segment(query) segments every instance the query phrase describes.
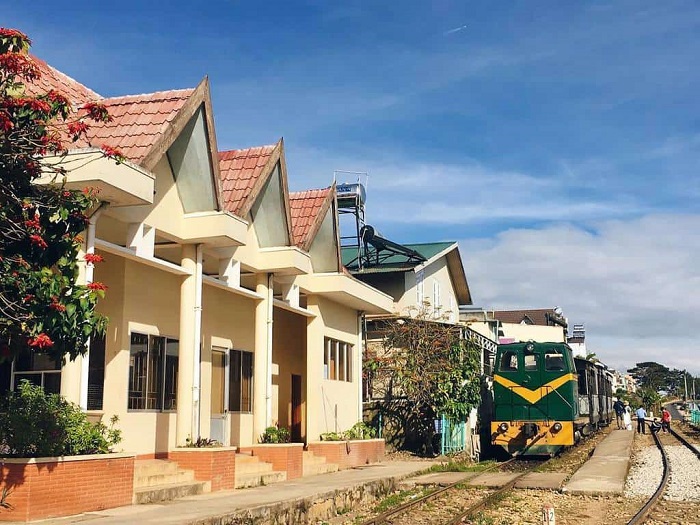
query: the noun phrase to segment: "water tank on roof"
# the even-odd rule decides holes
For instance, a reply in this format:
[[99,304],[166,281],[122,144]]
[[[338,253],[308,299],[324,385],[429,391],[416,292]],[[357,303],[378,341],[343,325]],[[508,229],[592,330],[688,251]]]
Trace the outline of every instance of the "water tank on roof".
[[361,206],[365,204],[366,196],[366,191],[364,185],[360,183],[341,183],[336,186],[336,189],[339,207],[350,206]]

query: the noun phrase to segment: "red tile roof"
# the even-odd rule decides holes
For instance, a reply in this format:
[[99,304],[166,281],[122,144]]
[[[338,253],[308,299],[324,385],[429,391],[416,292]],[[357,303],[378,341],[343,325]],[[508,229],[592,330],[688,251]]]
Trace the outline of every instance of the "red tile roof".
[[292,225],[293,241],[297,246],[307,248],[310,243],[309,235],[312,234],[313,228],[331,192],[331,187],[322,189],[315,189],[304,191],[290,193],[289,197]]
[[186,89],[158,92],[149,94],[102,99],[112,119],[110,123],[92,123],[87,135],[89,143],[82,142],[75,145],[78,147],[85,147],[89,145],[100,147],[104,144],[111,146],[120,150],[126,158],[138,164],[145,158],[193,93],[195,89]]
[[32,55],[32,58],[38,67],[40,74],[40,78],[25,86],[27,94],[36,96],[43,94],[53,89],[57,90],[69,98],[76,105],[91,101],[101,100],[103,97],[96,93],[77,81],[52,67],[44,61]]
[[242,210],[256,183],[263,174],[263,169],[270,159],[277,145],[276,144],[229,151],[219,152],[219,158],[223,197],[225,209],[237,215],[243,215]]

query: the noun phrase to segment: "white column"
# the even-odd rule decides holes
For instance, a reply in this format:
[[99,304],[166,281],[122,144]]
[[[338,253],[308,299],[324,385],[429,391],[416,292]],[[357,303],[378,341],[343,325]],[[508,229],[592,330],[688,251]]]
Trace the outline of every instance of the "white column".
[[265,428],[271,425],[272,385],[271,383],[272,331],[272,274],[257,274],[256,291],[263,299],[257,302],[255,309],[255,340],[254,363],[253,422],[254,442],[264,432]]
[[319,296],[308,295],[307,300],[307,309],[317,315],[307,319],[306,403],[306,441],[315,441],[319,439],[321,433],[327,431],[327,419],[323,413],[323,400],[322,395],[324,352],[324,336],[325,328],[320,309]]
[[180,296],[180,315],[177,400],[176,446],[184,446],[187,438],[195,439],[199,436],[193,435],[194,419],[194,405],[193,401],[195,345],[195,318],[196,290],[197,250],[194,245],[184,245],[182,249],[182,267],[192,271],[192,274],[184,277],[181,285]]
[[240,262],[231,257],[229,258],[219,259],[219,279],[231,287],[240,287]]

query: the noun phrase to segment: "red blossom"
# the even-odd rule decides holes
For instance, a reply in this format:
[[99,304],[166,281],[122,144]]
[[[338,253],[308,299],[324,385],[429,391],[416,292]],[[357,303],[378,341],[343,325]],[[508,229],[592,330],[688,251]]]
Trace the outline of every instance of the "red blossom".
[[104,260],[103,256],[98,254],[91,253],[87,253],[86,255],[85,253],[84,260],[88,263],[93,264],[103,262]]
[[106,291],[108,287],[104,284],[100,282],[92,282],[87,284],[87,288],[93,291]]
[[108,122],[112,120],[112,117],[108,113],[106,107],[102,104],[94,102],[89,102],[84,104],[81,109],[85,110],[88,116],[93,120],[100,122]]
[[51,90],[46,94],[46,98],[51,102],[66,106],[70,105],[68,98],[61,93],[55,90]]
[[30,338],[28,342],[29,346],[33,347],[42,348],[52,347],[54,344],[52,340],[51,340],[49,336],[42,332],[34,338]]
[[0,132],[8,133],[14,126],[14,124],[10,118],[3,112],[0,112]]
[[68,132],[74,136],[74,138],[86,132],[89,128],[88,124],[87,124],[81,120],[76,122],[72,122],[68,124]]
[[18,30],[9,28],[0,27],[0,38],[17,38],[22,40],[26,42],[27,44],[31,44],[31,42],[27,35]]
[[0,68],[7,75],[23,77],[28,80],[34,80],[40,77],[39,71],[33,60],[28,56],[24,54],[16,52],[10,52],[8,53],[0,54]]
[[38,218],[34,218],[34,219],[24,221],[24,223],[27,228],[31,228],[36,229],[40,228],[40,222]]
[[101,149],[108,158],[112,158],[118,161],[122,161],[126,159],[125,158],[124,154],[118,149],[111,146],[104,144],[106,145],[102,145]]
[[59,312],[64,312],[66,309],[66,307],[58,302],[52,302],[49,306],[49,308]]
[[34,234],[29,236],[31,243],[37,246],[42,249],[47,249],[48,245],[44,239],[39,235],[38,234]]
[[23,303],[26,303],[34,299],[35,296],[32,294],[27,294],[23,299]]
[[62,196],[65,198],[68,198],[72,196],[72,193],[70,191],[66,190],[62,192]]

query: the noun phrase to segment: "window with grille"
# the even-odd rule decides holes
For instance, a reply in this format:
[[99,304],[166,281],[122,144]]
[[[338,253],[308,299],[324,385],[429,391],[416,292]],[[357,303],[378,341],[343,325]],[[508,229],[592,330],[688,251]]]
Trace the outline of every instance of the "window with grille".
[[229,410],[236,412],[252,412],[253,388],[253,353],[239,350],[230,350],[229,387]]
[[165,337],[132,333],[130,349],[128,410],[163,410],[168,411],[176,409],[179,344],[177,340]]
[[352,353],[353,346],[348,343],[343,342],[329,338],[325,338],[324,353],[324,379],[352,382]]

